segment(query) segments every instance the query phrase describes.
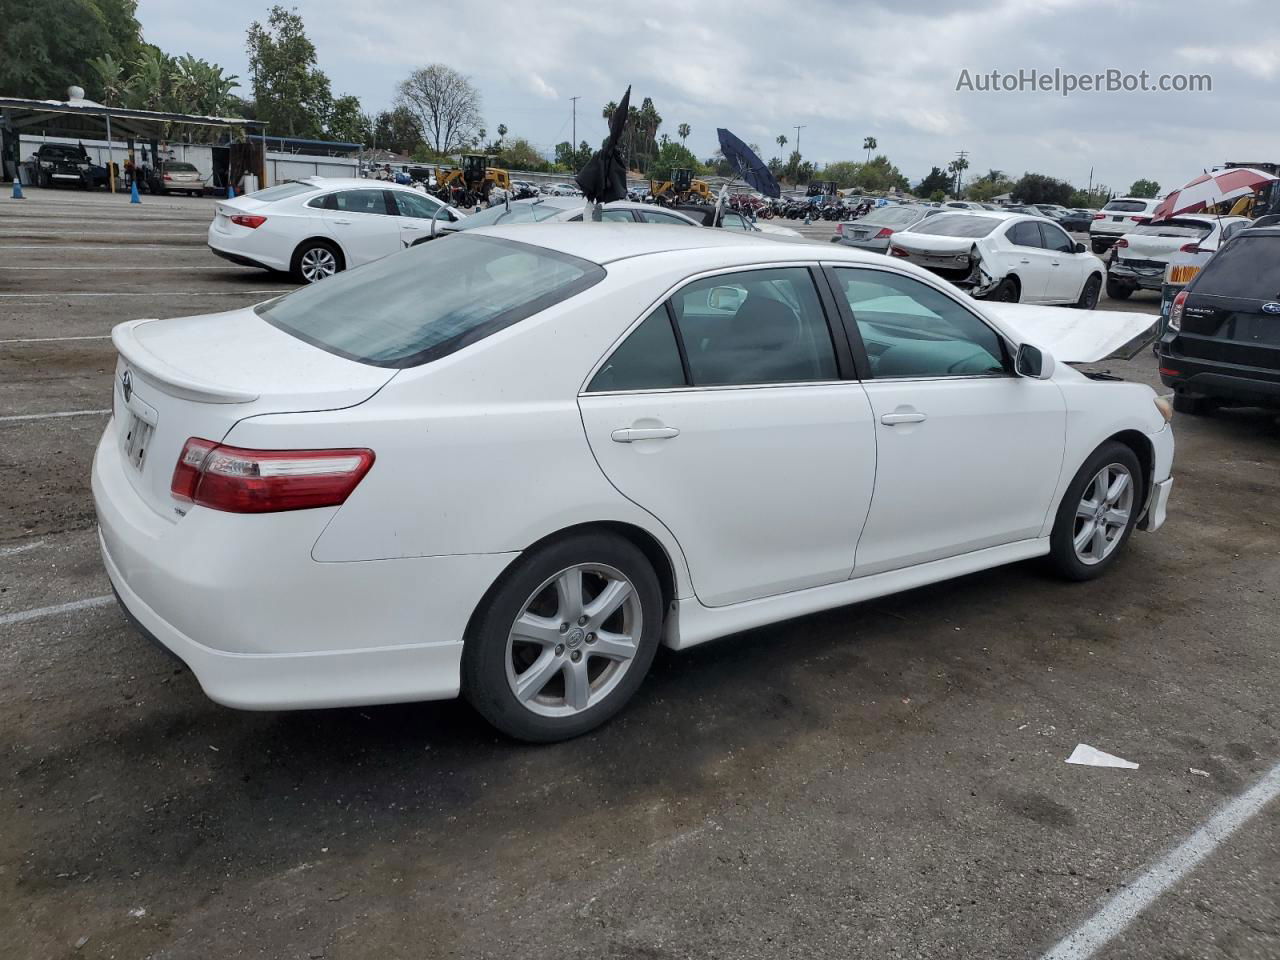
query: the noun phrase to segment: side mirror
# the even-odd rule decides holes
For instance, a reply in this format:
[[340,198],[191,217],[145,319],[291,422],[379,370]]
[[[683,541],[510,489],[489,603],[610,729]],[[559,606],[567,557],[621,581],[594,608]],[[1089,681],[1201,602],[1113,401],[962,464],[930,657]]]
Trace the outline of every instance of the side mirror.
[[1028,343],[1022,343],[1018,349],[1015,362],[1015,371],[1019,376],[1041,380],[1048,379],[1052,373],[1054,365],[1053,357],[1047,352]]
[[1074,246],[1074,252],[1078,254],[1081,253],[1085,253],[1087,248],[1084,243],[1080,242],[1076,242]]
[[718,286],[710,289],[707,294],[707,307],[714,310],[737,310],[745,298],[741,290],[730,286]]

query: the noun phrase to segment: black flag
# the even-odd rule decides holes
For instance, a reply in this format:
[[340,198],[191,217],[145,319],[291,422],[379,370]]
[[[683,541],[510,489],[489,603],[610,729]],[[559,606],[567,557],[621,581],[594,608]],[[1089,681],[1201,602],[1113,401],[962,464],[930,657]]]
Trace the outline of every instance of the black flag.
[[620,150],[620,146],[629,111],[630,85],[610,118],[608,137],[600,150],[596,152],[576,176],[576,181],[587,200],[597,204],[625,199],[627,194],[626,177],[626,164]]

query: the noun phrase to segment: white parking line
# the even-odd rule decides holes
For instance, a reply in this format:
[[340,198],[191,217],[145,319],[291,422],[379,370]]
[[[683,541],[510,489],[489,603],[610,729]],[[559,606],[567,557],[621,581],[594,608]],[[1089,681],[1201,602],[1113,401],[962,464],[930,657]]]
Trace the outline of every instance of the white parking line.
[[[89,250],[114,252],[119,251],[130,251],[146,249],[175,250],[182,250],[181,246],[162,244],[29,244],[25,245],[0,245],[0,250]],[[195,250],[203,250],[202,245],[192,244],[188,249]]]
[[109,409],[100,409],[56,412],[39,414],[14,415],[0,416],[0,422],[8,422],[27,421],[56,418],[66,418],[82,416],[107,415],[113,412]]
[[22,338],[0,339],[0,344],[40,343],[47,342],[70,341],[99,340],[106,340],[111,339],[111,335],[78,336],[33,338]]
[[[243,267],[229,263],[224,265],[185,265],[163,266],[138,266],[130,265],[116,268],[131,273],[137,271],[177,271],[186,272],[196,270],[221,271],[233,271],[246,269]],[[9,270],[25,273],[35,271],[92,271],[101,272],[110,268],[103,265],[69,266],[14,266],[0,265],[0,270]]]
[[179,297],[226,296],[242,296],[265,294],[291,293],[294,288],[279,288],[277,289],[258,289],[238,291],[226,290],[195,292],[189,291],[141,292],[67,292],[45,293],[0,293],[0,298],[11,299],[34,299],[38,298],[53,299],[72,297]]
[[[42,231],[30,230],[19,227],[0,227],[0,238],[51,237],[106,236],[107,231],[64,230],[50,231]],[[207,238],[207,231],[172,233],[159,233],[148,230],[144,232],[148,238]],[[127,247],[132,245],[126,243],[112,242],[111,246],[122,246]]]
[[52,606],[0,615],[0,627],[8,626],[46,617],[107,605],[114,602],[114,595],[103,595]]
[[40,547],[44,545],[45,540],[39,540],[31,543],[20,545],[0,548],[0,558],[3,558],[23,553]]
[[1250,789],[1230,802],[1182,843],[1118,893],[1097,912],[1043,956],[1041,960],[1086,960],[1116,937],[1145,909],[1184,878],[1219,846],[1261,810],[1280,796],[1280,764],[1277,764]]

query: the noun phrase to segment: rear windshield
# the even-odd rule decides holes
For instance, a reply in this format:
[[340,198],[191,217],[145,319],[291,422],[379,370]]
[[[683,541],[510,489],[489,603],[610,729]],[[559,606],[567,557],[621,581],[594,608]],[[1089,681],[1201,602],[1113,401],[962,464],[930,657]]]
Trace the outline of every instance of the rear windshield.
[[504,224],[539,222],[550,219],[563,212],[564,208],[556,204],[545,203],[512,203],[509,210],[505,204],[500,204],[465,218],[456,224],[456,229],[461,230],[470,229],[474,227]]
[[1002,221],[997,219],[956,213],[958,214],[940,214],[928,218],[914,228],[913,233],[952,237],[973,238],[989,235]]
[[1224,246],[1211,258],[1194,280],[1192,289],[1195,294],[1270,301],[1280,299],[1280,236],[1249,236],[1247,229]]
[[883,226],[908,224],[920,219],[923,211],[914,208],[899,206],[887,206],[871,211],[857,222],[861,224]]
[[317,186],[297,181],[290,181],[285,183],[276,185],[250,194],[253,199],[266,202],[282,200],[317,190]]
[[1212,225],[1199,221],[1180,219],[1172,219],[1157,223],[1141,224],[1129,232],[1135,235],[1168,237],[1175,238],[1205,238],[1212,230]]
[[1141,200],[1111,200],[1103,209],[1104,211],[1119,212],[1144,212],[1147,208],[1147,204]]
[[185,172],[197,172],[197,168],[193,164],[186,162],[179,162],[169,161],[164,164],[165,169],[170,171]]
[[274,326],[328,352],[371,365],[396,368],[411,367],[442,357],[579,293],[603,279],[605,271],[598,265],[547,249],[494,237],[454,234],[336,275],[254,308],[259,315]]

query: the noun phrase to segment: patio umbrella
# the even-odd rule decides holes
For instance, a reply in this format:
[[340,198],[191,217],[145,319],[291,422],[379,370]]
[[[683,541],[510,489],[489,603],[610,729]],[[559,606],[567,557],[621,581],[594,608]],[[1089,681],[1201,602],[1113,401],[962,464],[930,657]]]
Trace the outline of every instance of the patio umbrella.
[[717,132],[722,153],[744,181],[766,196],[779,199],[781,193],[780,186],[766,164],[739,138],[726,129],[718,127]]
[[609,134],[600,150],[594,153],[587,163],[576,176],[576,181],[588,201],[594,205],[625,199],[627,194],[626,181],[626,164],[621,154],[620,146],[629,111],[630,85],[611,116],[609,124]]
[[1280,178],[1257,169],[1241,167],[1221,170],[1197,177],[1180,189],[1172,192],[1152,211],[1151,220],[1157,221],[1181,214],[1201,211],[1212,205],[1253,193],[1260,187]]

